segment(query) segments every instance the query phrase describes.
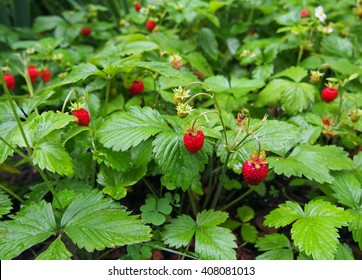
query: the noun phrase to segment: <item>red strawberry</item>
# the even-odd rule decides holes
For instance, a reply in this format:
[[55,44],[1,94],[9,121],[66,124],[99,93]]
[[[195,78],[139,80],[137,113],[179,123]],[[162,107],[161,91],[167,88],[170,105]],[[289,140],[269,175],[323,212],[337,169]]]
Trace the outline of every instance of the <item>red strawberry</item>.
[[137,95],[143,92],[144,88],[144,85],[142,81],[134,81],[132,85],[129,89],[129,91],[133,97],[134,96]]
[[28,69],[28,73],[31,81],[33,84],[36,80],[38,76],[38,71],[35,66],[29,66]]
[[327,126],[330,126],[330,121],[326,119],[322,119],[323,124]]
[[79,119],[75,122],[79,125],[82,126],[88,126],[88,125],[90,121],[90,116],[88,111],[82,108],[81,109],[75,110],[72,111],[72,115],[78,118]]
[[338,94],[338,90],[334,88],[329,87],[325,87],[322,91],[321,93],[321,97],[323,101],[327,102],[327,103],[332,101],[337,98]]
[[253,185],[253,186],[258,185],[267,177],[268,173],[268,165],[266,160],[262,157],[257,158],[259,157],[254,156],[252,159],[245,161],[243,165],[242,166],[242,171],[244,179],[248,184]]
[[13,75],[9,73],[5,74],[4,75],[4,79],[7,86],[9,90],[13,90],[15,87],[15,79]]
[[146,23],[146,26],[147,30],[151,32],[156,26],[157,24],[157,22],[152,20],[148,20]]
[[184,145],[186,148],[188,150],[193,154],[197,153],[203,146],[204,144],[204,133],[200,130],[199,129],[196,133],[194,130],[190,129],[189,129],[188,133],[185,134],[183,138],[184,144]]
[[49,69],[44,69],[40,71],[39,74],[41,78],[44,82],[48,82],[49,81],[51,77],[51,73]]
[[84,27],[81,29],[81,33],[83,36],[87,36],[91,33],[92,29],[89,27]]
[[308,10],[304,9],[300,12],[300,17],[303,18],[304,18],[308,17],[309,13]]
[[137,1],[134,5],[135,12],[136,10],[138,12],[141,8],[141,4],[138,2]]

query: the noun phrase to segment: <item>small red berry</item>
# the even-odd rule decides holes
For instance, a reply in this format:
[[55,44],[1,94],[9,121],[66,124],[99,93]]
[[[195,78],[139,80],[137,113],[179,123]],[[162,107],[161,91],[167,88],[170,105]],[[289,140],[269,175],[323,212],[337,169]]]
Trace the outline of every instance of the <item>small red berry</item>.
[[83,36],[87,36],[91,33],[92,29],[89,27],[84,27],[81,29],[81,33]]
[[253,185],[253,186],[258,185],[267,177],[268,173],[268,165],[265,159],[257,158],[255,157],[255,159],[248,160],[243,163],[242,168],[242,172],[244,179],[248,184]]
[[304,18],[308,17],[309,13],[308,10],[304,9],[300,12],[300,17],[303,18]]
[[29,66],[28,69],[28,73],[31,81],[33,84],[36,80],[38,76],[38,71],[35,66]]
[[134,5],[135,12],[136,10],[138,12],[141,8],[141,4],[138,2],[137,1]]
[[322,119],[323,124],[327,126],[330,126],[330,124],[329,120],[325,119]]
[[129,89],[129,91],[133,97],[134,96],[137,95],[143,92],[144,88],[144,85],[142,81],[134,81],[132,85]]
[[183,141],[184,141],[184,145],[186,148],[188,150],[193,154],[197,153],[203,146],[204,144],[204,133],[200,130],[196,131],[198,132],[196,133],[190,129],[188,133],[184,134]]
[[90,116],[88,111],[82,108],[83,109],[80,109],[72,111],[72,115],[78,118],[79,119],[75,122],[79,125],[82,126],[88,126],[88,125],[90,121]]
[[146,26],[147,30],[151,32],[156,26],[157,24],[158,23],[152,20],[148,20],[146,23]]
[[338,94],[338,90],[334,88],[326,87],[322,90],[321,95],[321,97],[324,102],[330,102],[337,98]]
[[39,74],[41,78],[44,82],[48,82],[49,81],[51,77],[51,73],[49,69],[44,69],[40,71]]
[[4,79],[7,86],[9,90],[13,90],[15,87],[15,79],[13,75],[9,73],[5,74],[4,75]]

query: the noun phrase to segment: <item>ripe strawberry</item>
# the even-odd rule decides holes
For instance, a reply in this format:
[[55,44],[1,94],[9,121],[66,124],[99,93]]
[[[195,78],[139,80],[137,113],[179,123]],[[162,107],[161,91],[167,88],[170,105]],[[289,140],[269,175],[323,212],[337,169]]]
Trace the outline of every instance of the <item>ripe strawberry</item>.
[[5,74],[4,75],[4,79],[7,86],[9,90],[13,90],[15,87],[15,79],[13,75],[9,73]]
[[197,153],[203,146],[204,144],[204,133],[200,130],[199,130],[196,132],[195,130],[189,129],[188,133],[185,134],[183,138],[184,144],[184,145],[186,148],[188,150],[193,154]]
[[151,32],[156,26],[157,24],[157,22],[152,20],[148,20],[146,23],[146,26],[147,30]]
[[138,12],[141,8],[141,4],[138,2],[137,1],[134,5],[135,12],[136,10]]
[[328,87],[326,87],[322,90],[321,95],[322,100],[328,103],[332,101],[337,98],[338,94],[338,90],[334,88]]
[[29,66],[27,71],[28,71],[29,76],[32,83],[34,83],[36,80],[38,76],[38,71],[35,66]]
[[304,9],[300,12],[300,17],[303,18],[304,18],[308,17],[309,13],[308,10]]
[[81,33],[83,36],[87,36],[91,33],[92,29],[89,27],[84,27],[81,29]]
[[44,82],[48,82],[49,81],[51,77],[51,73],[49,69],[44,69],[40,71],[39,74],[41,78]]
[[90,121],[90,116],[88,111],[82,108],[81,109],[75,110],[72,111],[72,115],[78,118],[79,119],[75,122],[79,125],[82,126],[88,126],[88,125]]
[[327,126],[330,126],[330,121],[326,119],[322,119],[322,123]]
[[245,161],[243,165],[242,166],[242,171],[244,179],[248,184],[253,185],[253,186],[258,185],[267,177],[268,173],[268,165],[266,160],[262,157],[253,156],[252,159]]
[[129,89],[129,93],[130,92],[132,96],[135,96],[143,92],[144,88],[144,85],[142,81],[134,81],[132,85]]

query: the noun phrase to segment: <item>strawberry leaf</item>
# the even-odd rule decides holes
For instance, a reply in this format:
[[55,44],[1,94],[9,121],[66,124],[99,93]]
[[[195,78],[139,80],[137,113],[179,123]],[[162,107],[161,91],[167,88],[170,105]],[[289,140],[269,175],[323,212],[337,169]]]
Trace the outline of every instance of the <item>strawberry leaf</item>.
[[334,180],[330,186],[334,192],[332,195],[341,203],[345,205],[354,209],[358,209],[362,204],[362,189],[361,184],[354,175],[349,172],[340,172],[333,174]]
[[126,67],[130,69],[137,67],[145,69],[155,73],[157,73],[163,76],[170,77],[176,77],[180,75],[180,72],[174,69],[170,64],[171,63],[163,62],[159,62],[155,61],[151,62],[147,61],[127,61],[121,64],[122,67]]
[[241,227],[241,234],[242,238],[245,242],[254,243],[257,239],[258,232],[256,228],[252,225],[248,223],[243,223]]
[[12,203],[9,197],[4,191],[0,189],[0,218],[4,217],[3,216],[3,215],[7,215],[11,210],[13,207],[12,208]]
[[81,80],[83,80],[89,77],[89,76],[96,75],[105,77],[107,75],[106,74],[99,70],[94,64],[88,63],[81,63],[73,68],[72,70],[62,82],[57,85],[62,85],[66,84],[75,83]]
[[203,211],[197,215],[196,222],[199,227],[205,227],[216,226],[225,222],[228,217],[228,213],[219,211],[215,211],[212,209],[207,211],[205,210]]
[[101,128],[98,135],[99,135],[100,141],[105,147],[110,148],[116,151],[126,151],[131,147],[135,147],[141,142],[148,139],[150,137],[164,131],[169,131],[170,129],[159,113],[155,110],[148,107],[141,108],[137,106],[134,106],[129,108],[128,112],[115,113],[109,118],[107,120]]
[[94,190],[85,194],[80,194],[67,208],[61,220],[61,225],[64,229],[64,231],[70,238],[74,242],[81,248],[85,248],[89,252],[96,250],[102,250],[107,247],[113,247],[142,242],[150,240],[150,228],[146,226],[139,220],[137,216],[131,216],[129,212],[125,212],[122,206],[108,198],[104,198],[101,192]]
[[292,153],[286,158],[281,158],[269,157],[269,165],[274,168],[275,173],[279,174],[283,174],[288,177],[293,176],[297,176],[299,177],[304,176],[310,180],[314,180],[320,183],[326,182],[330,183],[334,180],[330,174],[330,170],[336,170],[351,169],[353,162],[348,157],[348,155],[342,148],[334,146],[304,145],[300,145],[294,149]]
[[186,247],[190,242],[194,235],[196,230],[196,223],[190,216],[186,215],[179,215],[176,219],[172,219],[170,224],[165,225],[164,230],[162,233],[162,236],[165,243],[173,247],[178,248],[182,247],[182,246]]
[[208,161],[208,156],[211,152],[211,145],[205,138],[205,143],[201,150],[195,154],[191,154],[185,147],[183,141],[183,135],[177,133],[173,131],[160,133],[153,142],[153,151],[155,155],[155,161],[159,166],[163,175],[168,183],[168,184],[178,186],[186,189],[190,187],[196,177],[198,177],[200,172],[204,170],[204,166]]
[[43,142],[36,145],[32,155],[34,164],[38,164],[41,169],[46,169],[57,174],[69,176],[73,174],[73,168],[72,159],[61,144],[56,142],[52,142]]
[[352,232],[353,240],[359,244],[359,247],[362,251],[362,212],[361,208],[356,210],[348,209],[347,212],[352,216],[352,220],[349,225],[349,230]]
[[61,235],[59,235],[56,240],[51,243],[48,248],[37,257],[36,260],[69,260],[72,255],[68,250],[65,245],[61,240]]
[[284,226],[293,222],[291,232],[294,243],[298,248],[299,250],[304,252],[308,255],[312,255],[314,259],[333,259],[337,251],[339,234],[337,229],[343,226],[347,226],[349,221],[351,220],[351,217],[343,208],[337,207],[328,202],[321,200],[315,200],[306,204],[303,211],[297,203],[288,201],[280,206],[265,217],[264,225],[276,227]]
[[255,246],[261,251],[267,251],[262,254],[256,257],[257,260],[293,260],[293,252],[291,248],[290,241],[284,234],[274,233],[275,234],[270,234],[258,239]]
[[23,207],[12,220],[0,222],[0,259],[10,259],[14,258],[27,249],[35,245],[44,241],[56,232],[56,224],[52,208],[50,204],[43,201],[36,203],[32,203]]
[[291,67],[272,76],[271,78],[287,77],[294,81],[298,83],[299,82],[308,75],[308,72],[304,68],[292,66],[293,67]]

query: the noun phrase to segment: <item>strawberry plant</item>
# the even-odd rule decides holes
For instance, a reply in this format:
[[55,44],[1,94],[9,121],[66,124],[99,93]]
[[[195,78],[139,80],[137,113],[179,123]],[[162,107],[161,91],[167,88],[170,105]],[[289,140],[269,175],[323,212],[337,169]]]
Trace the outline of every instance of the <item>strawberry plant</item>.
[[0,51],[0,129],[0,259],[7,259],[289,259],[362,259],[362,148],[362,68],[360,3],[353,1],[303,1],[227,1],[222,2],[201,0],[189,1],[98,1],[88,5],[76,0],[60,7],[55,15],[49,10],[34,18],[30,28],[17,28],[1,25]]

